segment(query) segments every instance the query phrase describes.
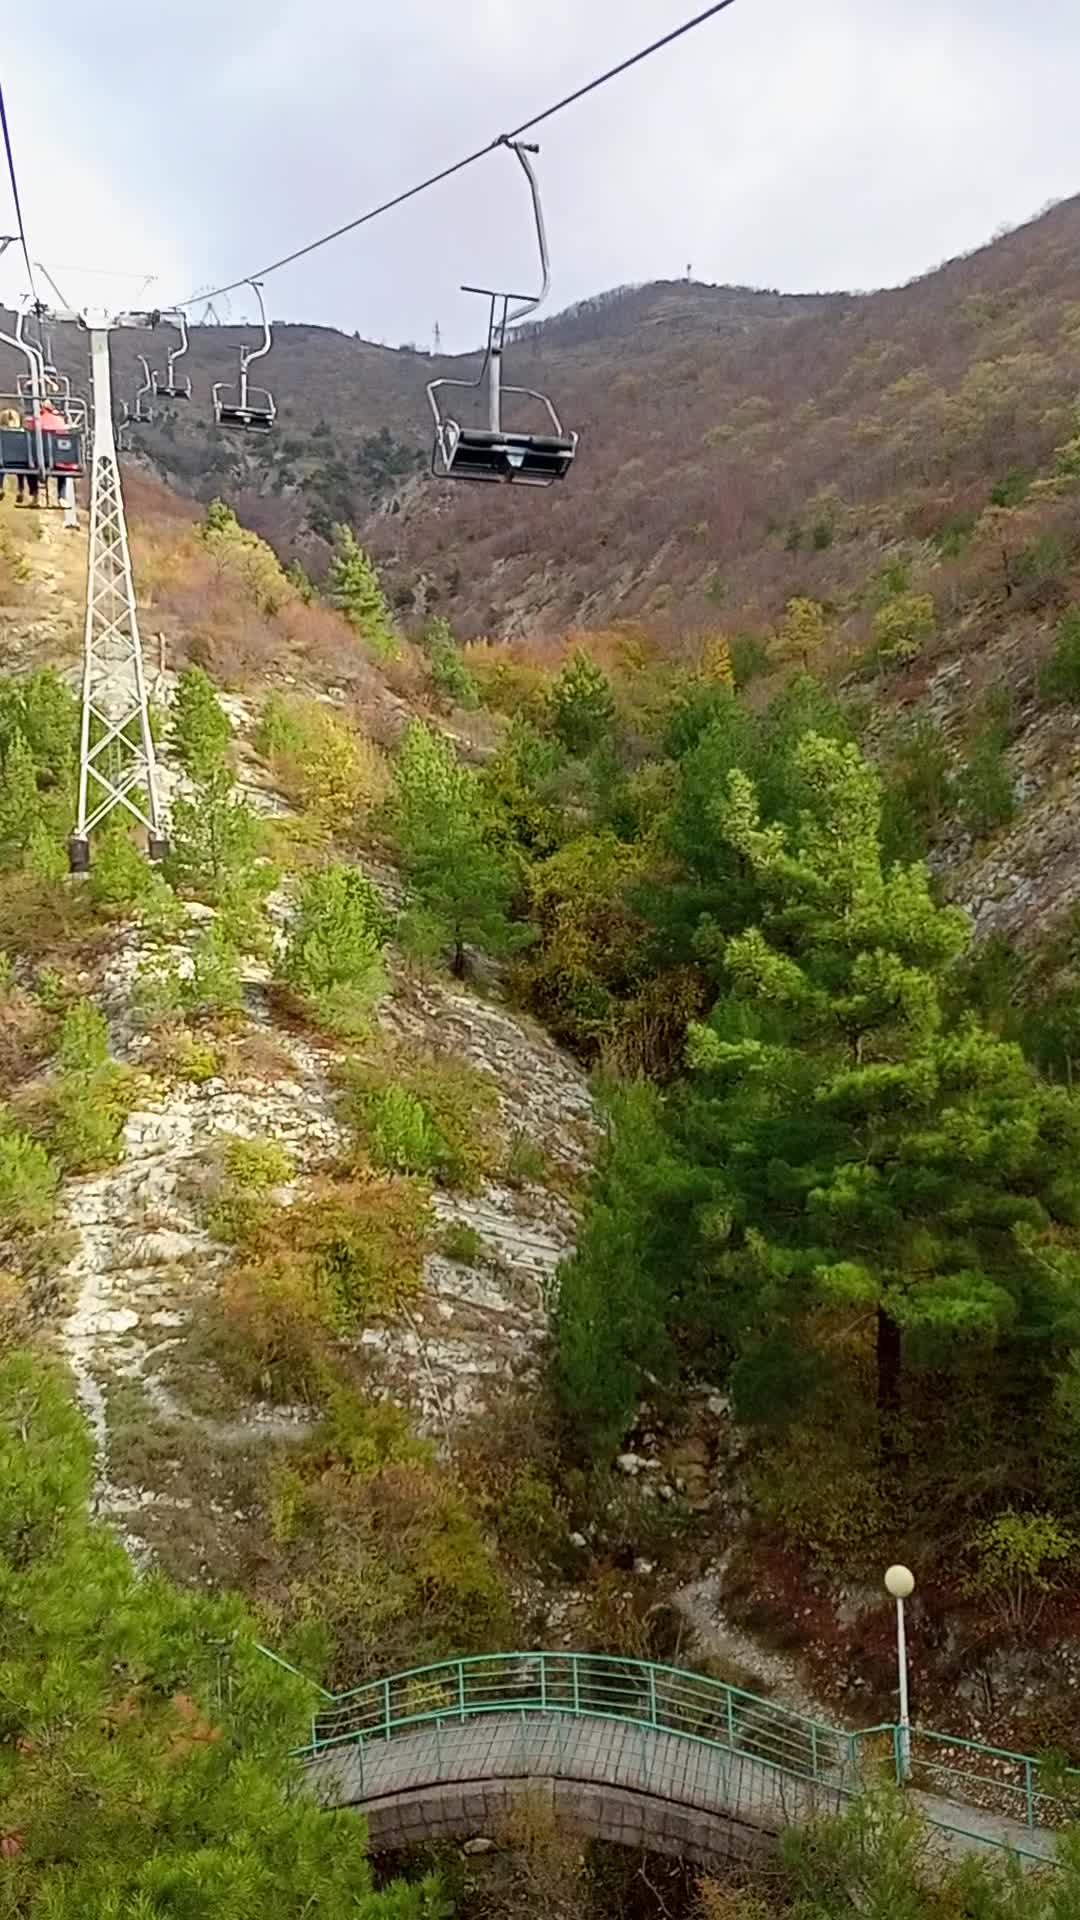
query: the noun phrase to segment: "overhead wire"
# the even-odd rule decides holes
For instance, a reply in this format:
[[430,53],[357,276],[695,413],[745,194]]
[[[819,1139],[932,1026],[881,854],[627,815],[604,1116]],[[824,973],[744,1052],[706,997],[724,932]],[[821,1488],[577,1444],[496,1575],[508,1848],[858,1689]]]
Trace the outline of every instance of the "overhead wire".
[[493,138],[489,142],[409,188],[278,259],[233,281],[172,303],[173,307],[187,308],[200,302],[212,300],[262,279],[302,259],[401,206],[460,173],[508,143],[519,138],[694,31],[733,5],[736,0],[715,0],[713,4],[512,129]]
[[33,266],[27,239],[5,101],[2,83],[0,83],[0,122],[17,225],[17,233],[26,267],[31,294],[35,304],[39,305]]

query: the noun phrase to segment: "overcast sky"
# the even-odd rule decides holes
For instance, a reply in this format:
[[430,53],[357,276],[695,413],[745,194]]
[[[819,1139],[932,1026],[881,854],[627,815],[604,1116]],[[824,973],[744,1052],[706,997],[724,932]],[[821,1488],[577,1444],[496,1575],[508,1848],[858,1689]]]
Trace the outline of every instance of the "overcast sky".
[[[701,8],[688,0],[187,0],[94,0],[94,4],[8,9],[0,63],[31,245],[73,301],[133,300],[140,281],[89,277],[84,267],[155,273],[152,299],[164,303],[260,266],[492,137]],[[542,175],[553,256],[552,310],[617,283],[681,276],[798,290],[868,288],[903,281],[1079,188],[1075,96],[1080,62],[1080,4],[1072,0],[738,0],[725,14],[543,128]],[[272,278],[267,299],[275,316],[334,324],[373,339],[429,344],[437,320],[447,347],[471,344],[477,325],[457,283],[527,285],[533,257],[525,186],[510,156],[498,153],[407,208]],[[0,300],[18,295],[26,278],[12,248],[0,262]],[[0,233],[12,226],[10,201],[0,177]]]

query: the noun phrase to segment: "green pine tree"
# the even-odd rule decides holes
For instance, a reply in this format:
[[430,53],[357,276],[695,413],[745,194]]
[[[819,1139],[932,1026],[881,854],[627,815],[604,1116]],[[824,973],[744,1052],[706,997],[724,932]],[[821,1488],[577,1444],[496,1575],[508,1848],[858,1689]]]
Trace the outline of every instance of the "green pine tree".
[[193,664],[180,675],[172,711],[172,743],[176,754],[186,772],[195,780],[206,780],[223,765],[232,733],[230,722],[215,693],[211,681],[202,668]]
[[615,706],[611,683],[601,667],[579,648],[566,664],[553,684],[549,697],[550,720],[554,733],[571,755],[580,757],[595,749],[612,731],[615,718]]
[[333,605],[342,612],[356,633],[367,642],[380,657],[387,660],[396,658],[399,648],[393,629],[392,617],[373,565],[348,526],[338,523],[333,528],[334,547],[329,570],[329,596]]
[[[612,1318],[615,1341],[632,1362],[633,1388],[622,1395],[626,1416],[646,1370],[659,1371],[673,1344],[726,1357],[743,1411],[776,1420],[795,1417],[835,1366],[838,1315],[874,1382],[873,1411],[883,1457],[901,1453],[909,1365],[945,1374],[982,1350],[1001,1404],[1023,1388],[1033,1404],[1039,1379],[1045,1406],[1080,1334],[1080,1105],[1066,1089],[1043,1083],[1018,1048],[995,1037],[958,1004],[955,973],[970,938],[965,916],[935,903],[925,867],[882,864],[879,779],[853,746],[809,733],[793,753],[806,804],[792,826],[764,822],[754,782],[734,770],[710,810],[715,833],[740,863],[745,889],[745,924],[715,939],[720,996],[709,1022],[690,1029],[693,1084],[668,1099],[666,1132],[677,1168],[650,1199],[651,1170],[626,1174],[646,1268],[637,1288],[665,1301],[663,1323],[642,1355]],[[600,1188],[561,1302],[563,1352],[586,1314],[583,1280],[607,1229]],[[658,1208],[679,1252],[658,1234]],[[611,1428],[606,1407],[592,1415],[596,1426]],[[590,1413],[566,1394],[579,1421]],[[624,1285],[623,1267],[606,1284]]]
[[461,764],[449,743],[418,721],[409,728],[396,762],[393,816],[403,863],[413,892],[413,929],[430,950],[450,948],[454,973],[460,978],[465,973],[467,945],[475,945],[495,953],[511,951],[523,941],[525,931],[511,922],[510,911],[515,885],[513,866],[495,844],[483,802],[483,790],[477,776]]

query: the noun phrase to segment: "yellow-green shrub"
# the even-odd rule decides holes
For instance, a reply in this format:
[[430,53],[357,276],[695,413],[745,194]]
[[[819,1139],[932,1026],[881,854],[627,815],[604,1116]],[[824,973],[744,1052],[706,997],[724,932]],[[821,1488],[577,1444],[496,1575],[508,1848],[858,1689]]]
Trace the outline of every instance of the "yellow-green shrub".
[[312,814],[323,830],[347,831],[360,823],[388,797],[391,783],[388,766],[378,747],[350,724],[340,712],[318,701],[273,693],[265,703],[256,740],[257,750],[265,756],[282,791],[299,807]]
[[497,1133],[498,1093],[492,1076],[452,1058],[400,1048],[381,1058],[351,1060],[345,1071],[344,1117],[353,1130],[358,1146],[377,1166],[431,1176],[445,1187],[470,1190],[496,1167],[500,1153]]
[[879,656],[886,661],[900,663],[916,658],[934,631],[936,610],[933,598],[930,594],[903,592],[887,600],[873,616],[873,634]]

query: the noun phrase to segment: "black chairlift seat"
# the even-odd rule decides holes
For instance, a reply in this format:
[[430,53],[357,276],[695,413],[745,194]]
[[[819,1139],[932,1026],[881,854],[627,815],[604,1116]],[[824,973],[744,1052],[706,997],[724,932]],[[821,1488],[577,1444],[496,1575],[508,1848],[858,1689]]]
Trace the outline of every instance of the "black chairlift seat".
[[276,406],[270,391],[249,386],[245,393],[232,389],[233,398],[228,397],[226,389],[219,384],[213,388],[213,401],[215,421],[219,427],[264,434],[272,429],[276,416]]
[[171,384],[155,375],[153,379],[153,390],[155,397],[171,402],[185,402],[191,399],[191,385],[190,381],[180,384]]
[[463,428],[450,421],[436,446],[434,471],[454,479],[536,486],[547,486],[567,475],[575,457],[578,438],[576,434],[545,435],[489,429]]
[[41,432],[42,462],[39,466],[36,433],[30,428],[0,428],[0,473],[27,476],[55,475],[61,477],[80,476],[84,470],[81,434],[75,432]]
[[221,402],[217,411],[217,424],[222,427],[254,432],[269,432],[273,427],[275,415],[273,408],[249,405],[245,407]]

